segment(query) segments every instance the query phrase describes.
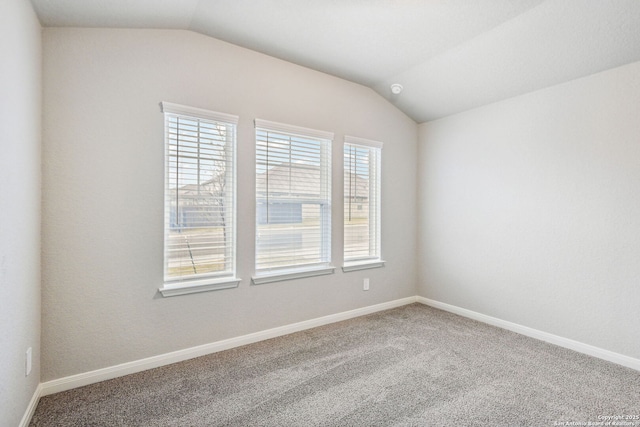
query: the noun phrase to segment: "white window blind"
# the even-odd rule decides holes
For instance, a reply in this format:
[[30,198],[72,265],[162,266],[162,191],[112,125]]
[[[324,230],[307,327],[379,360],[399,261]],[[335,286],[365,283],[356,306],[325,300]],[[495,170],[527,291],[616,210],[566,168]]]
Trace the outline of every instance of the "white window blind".
[[356,262],[380,260],[381,254],[380,196],[381,158],[382,143],[354,137],[346,136],[344,147],[344,258],[345,264]]
[[303,128],[256,119],[256,271],[258,275],[291,270],[326,266],[331,261],[331,145],[333,137],[332,133]]
[[235,149],[237,117],[165,102],[161,104],[165,120],[165,210],[164,275],[165,283],[178,284],[208,278],[220,279],[235,277]]

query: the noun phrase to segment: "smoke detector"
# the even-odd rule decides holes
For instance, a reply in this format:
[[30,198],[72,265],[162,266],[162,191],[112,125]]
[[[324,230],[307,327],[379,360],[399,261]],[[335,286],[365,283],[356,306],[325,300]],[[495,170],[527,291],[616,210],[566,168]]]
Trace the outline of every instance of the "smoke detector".
[[403,86],[397,83],[393,84],[391,84],[390,88],[392,93],[395,95],[397,95],[401,93],[403,89]]

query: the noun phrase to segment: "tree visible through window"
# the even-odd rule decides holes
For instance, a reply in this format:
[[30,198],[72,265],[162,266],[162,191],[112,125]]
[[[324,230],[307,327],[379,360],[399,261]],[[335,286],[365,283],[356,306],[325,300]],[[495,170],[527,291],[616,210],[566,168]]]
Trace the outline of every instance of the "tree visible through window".
[[218,113],[163,103],[165,118],[166,164],[165,207],[165,281],[186,280],[212,276],[219,277],[235,276],[235,173],[234,169],[236,118]]

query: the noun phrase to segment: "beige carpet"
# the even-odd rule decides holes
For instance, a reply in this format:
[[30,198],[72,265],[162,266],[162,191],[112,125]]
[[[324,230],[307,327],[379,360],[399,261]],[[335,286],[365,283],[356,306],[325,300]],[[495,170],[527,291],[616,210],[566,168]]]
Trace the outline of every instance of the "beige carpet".
[[31,426],[532,426],[584,425],[605,421],[604,416],[640,415],[640,372],[626,368],[419,304],[414,304],[254,344],[41,398]]

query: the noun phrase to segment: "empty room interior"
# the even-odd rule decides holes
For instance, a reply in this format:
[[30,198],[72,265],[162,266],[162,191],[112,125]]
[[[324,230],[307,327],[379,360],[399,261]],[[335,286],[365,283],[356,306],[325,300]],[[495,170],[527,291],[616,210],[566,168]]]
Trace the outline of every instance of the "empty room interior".
[[0,5],[0,138],[0,424],[4,426],[118,426],[257,425],[265,426],[640,425],[640,1],[634,0],[302,0],[1,0]]

